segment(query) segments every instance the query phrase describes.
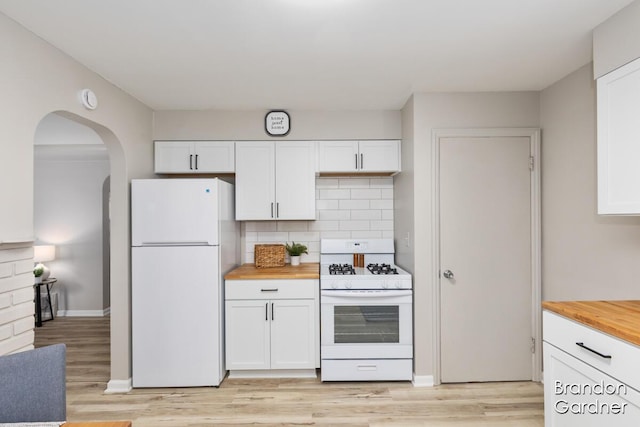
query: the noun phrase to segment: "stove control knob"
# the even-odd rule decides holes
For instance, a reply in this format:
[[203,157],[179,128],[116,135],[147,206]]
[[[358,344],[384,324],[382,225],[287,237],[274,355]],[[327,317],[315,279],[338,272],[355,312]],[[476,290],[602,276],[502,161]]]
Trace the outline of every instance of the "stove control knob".
[[385,281],[383,281],[382,284],[382,288],[384,289],[388,289],[389,287],[389,282]]
[[338,287],[338,283],[334,281],[335,282],[331,282],[331,286],[333,289],[337,289]]
[[347,289],[351,289],[352,287],[352,283],[350,282],[344,282],[344,287]]
[[395,282],[395,286],[397,289],[401,289],[402,287],[402,282],[398,281]]

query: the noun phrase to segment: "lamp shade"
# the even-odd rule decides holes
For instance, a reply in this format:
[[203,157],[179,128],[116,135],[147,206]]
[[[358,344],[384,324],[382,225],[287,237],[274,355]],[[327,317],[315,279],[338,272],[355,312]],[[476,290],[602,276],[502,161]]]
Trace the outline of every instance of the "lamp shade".
[[34,248],[34,261],[37,263],[52,261],[55,259],[55,245],[35,245]]

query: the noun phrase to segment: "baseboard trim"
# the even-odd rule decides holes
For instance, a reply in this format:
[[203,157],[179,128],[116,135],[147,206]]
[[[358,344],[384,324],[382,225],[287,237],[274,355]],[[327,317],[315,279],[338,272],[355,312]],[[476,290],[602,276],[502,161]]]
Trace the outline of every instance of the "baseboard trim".
[[56,316],[59,317],[105,317],[110,315],[110,307],[105,309],[99,310],[58,310]]
[[111,380],[108,382],[106,390],[103,392],[106,394],[118,394],[127,393],[132,390],[132,379],[130,378],[126,380]]
[[435,384],[433,375],[429,375],[419,376],[414,374],[412,382],[414,387],[434,387]]

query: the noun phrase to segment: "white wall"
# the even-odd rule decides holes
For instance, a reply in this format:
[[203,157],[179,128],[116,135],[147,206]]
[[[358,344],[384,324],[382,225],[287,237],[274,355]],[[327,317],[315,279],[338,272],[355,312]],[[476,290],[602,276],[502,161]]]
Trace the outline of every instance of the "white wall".
[[[0,13],[0,116],[4,119],[0,130],[0,201],[10,209],[0,209],[0,251],[12,251],[16,245],[30,248],[34,237],[34,189],[34,135],[39,122],[50,112],[62,111],[95,130],[107,146],[111,163],[111,184],[112,194],[111,213],[112,241],[111,284],[111,378],[126,383],[130,377],[130,352],[129,179],[147,177],[152,174],[153,156],[151,131],[152,115],[150,109]],[[20,273],[10,281],[12,290],[0,287],[0,299],[6,299],[6,294],[32,288],[33,278],[30,272]],[[99,107],[92,111],[85,110],[78,101],[79,90],[90,87],[97,95],[100,101]],[[19,325],[28,318],[33,324],[33,317],[12,311],[10,315],[0,318],[0,327],[7,324]],[[12,351],[32,346],[32,342],[16,341],[10,336],[6,341],[17,343],[23,347],[8,346],[0,347],[0,351]]]
[[433,235],[431,227],[432,221],[432,168],[431,137],[434,129],[459,128],[539,127],[539,95],[535,92],[519,92],[515,93],[415,93],[403,109],[403,132],[412,135],[408,140],[406,149],[413,148],[413,158],[402,160],[414,163],[406,168],[414,173],[411,178],[396,178],[396,206],[413,206],[413,210],[404,207],[396,212],[396,225],[413,222],[411,226],[403,225],[397,229],[396,240],[399,245],[408,231],[412,250],[403,251],[400,261],[406,269],[413,265],[415,314],[414,353],[414,373],[420,378],[434,375],[434,326],[432,310],[436,273],[432,264],[433,255],[432,250]]
[[103,287],[109,283],[103,283],[103,184],[109,173],[109,162],[106,148],[102,145],[35,145],[35,203],[34,228],[37,244],[54,244],[56,248],[56,260],[46,264],[58,280],[55,286],[59,296],[59,315],[76,316],[101,316],[109,305],[103,294]]
[[587,65],[542,91],[540,104],[542,133],[542,168],[543,300],[555,300],[640,299],[640,217],[597,216],[595,89],[591,65]]

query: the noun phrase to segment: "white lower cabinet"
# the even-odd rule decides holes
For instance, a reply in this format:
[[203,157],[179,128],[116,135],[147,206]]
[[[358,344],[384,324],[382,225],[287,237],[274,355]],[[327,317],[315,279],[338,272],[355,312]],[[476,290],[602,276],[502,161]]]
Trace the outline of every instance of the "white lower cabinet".
[[640,391],[636,390],[637,362],[640,358],[640,348],[555,314],[545,311],[543,315],[544,389],[545,427],[628,427],[640,425]]
[[318,280],[296,280],[226,280],[225,285],[225,306],[226,366],[232,377],[281,376],[297,377],[304,376],[315,376],[315,370],[319,363],[317,291]]

